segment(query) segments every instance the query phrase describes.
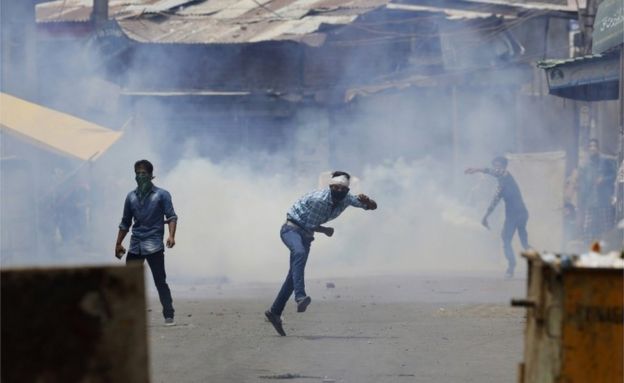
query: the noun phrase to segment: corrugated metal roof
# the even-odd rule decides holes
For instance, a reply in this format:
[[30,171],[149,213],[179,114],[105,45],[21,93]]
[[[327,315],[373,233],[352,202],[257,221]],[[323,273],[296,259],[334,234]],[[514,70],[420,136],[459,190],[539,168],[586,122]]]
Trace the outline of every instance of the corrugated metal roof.
[[[277,40],[288,40],[304,42],[310,45],[318,45],[324,42],[323,26],[351,24],[360,16],[380,7],[389,5],[389,9],[405,10],[406,5],[390,4],[392,0],[109,0],[109,17],[116,20],[128,38],[143,43],[220,44],[248,43]],[[59,0],[37,5],[37,21],[41,23],[50,22],[77,22],[89,20],[93,0]],[[489,16],[487,4],[483,11],[443,9],[438,6],[412,6],[410,10],[420,12],[443,12],[450,18],[472,18]],[[481,0],[475,1],[461,0],[465,3],[488,4],[511,3],[498,0]],[[522,2],[521,7],[539,7],[534,3]],[[544,9],[563,6],[546,3]]]
[[423,12],[440,13],[445,15],[449,19],[462,19],[483,18],[487,18],[492,16],[491,12],[470,11],[450,9],[446,8],[441,8],[429,6],[418,5],[400,4],[388,4],[387,9],[408,11],[417,12]]
[[125,11],[132,15],[136,15],[156,13],[165,12],[174,9],[183,5],[189,3],[193,2],[193,0],[163,0],[159,1],[156,1],[152,3],[132,4],[127,6],[124,11]]
[[190,96],[200,96],[204,97],[208,96],[217,97],[225,97],[246,96],[251,95],[251,92],[245,91],[214,91],[198,90],[176,91],[170,91],[128,90],[124,89],[119,93],[123,96],[135,96],[158,97],[167,97]]
[[[348,8],[352,14],[360,14],[390,2],[390,0],[202,0],[109,0],[109,18],[114,19],[122,19],[152,14],[174,14],[182,16],[210,16],[218,20],[224,20],[242,21],[256,18],[299,19],[311,13],[324,13]],[[58,0],[50,2],[41,3],[36,6],[37,21],[41,23],[50,22],[75,22],[88,20],[92,9],[93,0]]]
[[[116,20],[122,30],[130,39],[146,43],[184,43],[217,44],[245,43],[278,40],[302,41],[312,45],[321,44],[324,40],[323,36],[314,36],[324,25],[342,25],[352,23],[358,16],[388,3],[390,0],[209,0],[202,1],[192,0],[172,0],[118,1],[112,0],[110,4],[109,17]],[[91,12],[92,0],[62,0],[37,5],[37,21],[42,22],[67,22],[88,20]],[[154,17],[158,15],[167,17]]]
[[[89,20],[93,4],[93,0],[59,0],[37,4],[36,9],[37,22],[84,22]],[[180,6],[184,4],[193,2],[195,0],[109,0],[109,18],[114,19],[137,16],[144,14],[151,14],[163,12]]]
[[536,63],[537,67],[545,69],[553,68],[565,64],[583,62],[587,62],[591,60],[598,59],[605,57],[607,55],[597,54],[592,55],[588,55],[570,58],[562,59],[550,59],[538,61]]
[[541,0],[537,1],[533,0],[393,0],[389,7],[403,6],[403,10],[407,11],[412,10],[420,12],[424,11],[423,7],[432,12],[437,12],[460,13],[458,17],[461,17],[461,11],[468,12],[468,17],[474,18],[476,14],[483,13],[487,13],[491,15],[514,17],[531,12],[541,12],[555,16],[570,17],[575,17],[579,8],[579,4],[583,0]]
[[305,37],[318,31],[322,24],[346,24],[352,22],[357,16],[328,16],[308,17],[298,20],[282,20],[256,21],[249,23],[234,23],[224,22],[206,17],[197,17],[190,23],[186,17],[172,16],[163,21],[159,20],[120,20],[119,25],[128,37],[139,42],[172,43],[230,44],[280,40],[304,41]]

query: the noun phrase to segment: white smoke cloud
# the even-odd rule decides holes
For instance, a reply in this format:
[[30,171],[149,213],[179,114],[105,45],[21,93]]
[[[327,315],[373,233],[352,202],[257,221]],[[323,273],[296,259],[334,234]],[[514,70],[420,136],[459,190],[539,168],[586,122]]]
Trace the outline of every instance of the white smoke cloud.
[[[435,164],[428,160],[410,162],[398,160],[391,163],[367,168],[361,176],[360,190],[378,201],[380,208],[372,212],[351,207],[329,225],[335,227],[336,232],[332,239],[318,233],[313,243],[307,270],[309,277],[361,275],[437,271],[481,271],[495,269],[501,265],[492,254],[499,252],[497,239],[479,225],[477,213],[449,195],[432,177]],[[243,165],[233,163],[216,165],[205,158],[184,159],[162,179],[161,186],[171,190],[179,219],[176,249],[169,250],[167,260],[170,275],[199,279],[209,276],[222,276],[239,281],[274,281],[282,279],[288,268],[288,250],[279,239],[279,230],[285,219],[286,211],[299,196],[315,188],[317,179],[293,179],[284,173],[260,174]]]

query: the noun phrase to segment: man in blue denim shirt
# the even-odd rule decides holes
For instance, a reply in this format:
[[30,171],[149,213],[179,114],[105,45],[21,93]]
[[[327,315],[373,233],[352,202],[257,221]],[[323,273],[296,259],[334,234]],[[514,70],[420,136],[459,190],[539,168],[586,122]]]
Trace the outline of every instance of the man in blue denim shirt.
[[333,235],[334,229],[329,227],[323,227],[322,224],[337,217],[349,206],[359,207],[369,211],[377,208],[376,202],[363,194],[356,196],[349,194],[349,187],[350,175],[345,172],[337,171],[332,173],[329,187],[309,193],[299,199],[290,209],[287,213],[287,219],[280,232],[281,239],[290,251],[290,267],[285,280],[271,308],[265,312],[265,316],[281,336],[285,336],[281,319],[281,315],[288,300],[294,291],[298,312],[304,312],[312,299],[305,292],[304,272],[311,244],[314,238],[314,232],[320,232],[330,237]]
[[140,160],[135,163],[134,167],[136,176],[137,188],[128,193],[125,201],[122,219],[119,228],[115,250],[116,257],[120,259],[127,252],[122,243],[131,226],[132,234],[126,263],[138,262],[142,263],[147,260],[156,286],[163,309],[163,315],[165,319],[165,325],[175,325],[171,293],[167,283],[164,262],[164,251],[163,240],[165,223],[168,223],[169,235],[165,245],[171,249],[175,244],[175,237],[177,218],[172,203],[170,193],[153,185],[152,180],[153,166],[148,160]]

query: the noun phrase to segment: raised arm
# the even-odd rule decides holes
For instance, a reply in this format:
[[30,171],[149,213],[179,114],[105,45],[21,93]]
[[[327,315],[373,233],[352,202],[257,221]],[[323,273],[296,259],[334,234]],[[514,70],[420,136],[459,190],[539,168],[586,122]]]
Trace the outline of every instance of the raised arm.
[[348,201],[351,206],[361,208],[365,210],[374,210],[377,208],[377,204],[375,201],[364,194],[359,194],[355,196],[351,194],[348,194]]
[[484,169],[478,168],[466,168],[464,172],[466,174],[484,173]]
[[367,210],[373,210],[377,209],[377,203],[366,195],[364,194],[358,194],[357,199],[364,205],[364,209]]
[[465,170],[465,174],[470,174],[481,173],[489,175],[493,177],[498,178],[504,175],[506,171],[505,169],[480,168],[468,168]]

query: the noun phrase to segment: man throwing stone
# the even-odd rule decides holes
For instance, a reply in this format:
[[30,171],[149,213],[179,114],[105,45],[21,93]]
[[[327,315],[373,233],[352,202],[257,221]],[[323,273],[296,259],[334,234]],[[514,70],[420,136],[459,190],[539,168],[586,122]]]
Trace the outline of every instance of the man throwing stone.
[[349,193],[350,174],[340,171],[334,171],[329,183],[329,187],[309,193],[300,198],[287,212],[287,219],[281,228],[280,235],[283,242],[290,251],[290,266],[285,280],[271,308],[265,312],[265,316],[282,337],[286,335],[282,325],[281,315],[288,300],[294,291],[297,308],[297,312],[304,312],[312,299],[305,293],[304,273],[311,243],[314,239],[314,232],[319,232],[331,237],[334,232],[333,228],[321,226],[323,224],[337,217],[349,206],[359,207],[368,210],[376,210],[377,203],[362,193],[356,196]]
[[517,231],[522,247],[526,250],[530,248],[528,241],[527,224],[529,216],[518,185],[513,177],[507,169],[508,161],[505,157],[495,157],[492,162],[492,168],[469,168],[465,170],[465,174],[483,173],[495,177],[498,181],[498,186],[495,194],[482,220],[482,225],[489,230],[488,218],[502,198],[505,204],[505,220],[501,234],[504,252],[508,265],[505,275],[506,278],[512,278],[514,273],[516,262],[514,253],[511,245],[513,236]]

